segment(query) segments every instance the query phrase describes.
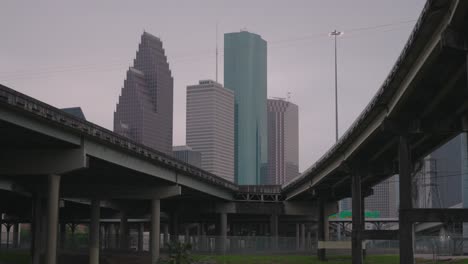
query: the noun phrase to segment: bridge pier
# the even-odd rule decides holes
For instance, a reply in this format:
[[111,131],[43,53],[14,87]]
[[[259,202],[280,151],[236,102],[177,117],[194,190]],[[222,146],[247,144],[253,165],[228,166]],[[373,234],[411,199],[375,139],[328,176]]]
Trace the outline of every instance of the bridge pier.
[[400,263],[415,264],[414,255],[414,225],[410,218],[408,220],[407,214],[413,209],[412,198],[412,189],[411,166],[411,158],[410,147],[406,136],[402,135],[399,139],[399,190],[400,206],[399,215],[400,255]]
[[363,264],[362,234],[364,227],[364,221],[363,217],[364,211],[363,204],[364,198],[362,197],[361,180],[361,174],[357,172],[353,172],[352,177],[352,264]]
[[91,213],[89,229],[89,264],[99,264],[99,256],[100,246],[99,242],[100,238],[100,200],[94,198],[91,202]]
[[221,212],[220,215],[220,249],[222,254],[224,254],[226,252],[227,240],[227,213],[225,212]]
[[19,223],[17,222],[13,224],[13,248],[18,248],[19,246]]
[[165,223],[167,224],[164,224],[163,243],[164,243],[163,247],[166,247],[169,242],[169,223]]
[[[318,203],[318,211],[317,232],[317,236],[318,244],[322,241],[325,241],[325,202],[323,198],[319,198]],[[324,248],[320,248],[317,244],[317,256],[320,261],[325,261],[326,259],[326,251]]]
[[151,202],[151,222],[150,239],[150,243],[151,263],[155,263],[158,261],[160,254],[160,199],[156,198],[154,198]]
[[144,231],[144,223],[138,223],[138,240],[137,247],[139,252],[142,252],[143,250]]
[[52,174],[48,176],[48,195],[49,193],[47,204],[47,225],[46,248],[46,252],[45,259],[47,264],[56,264],[57,254],[57,239],[58,221],[59,199],[60,175]]
[[120,249],[128,249],[128,237],[129,233],[128,226],[128,218],[126,210],[121,210],[120,220],[119,237]]
[[276,214],[274,214],[270,216],[270,231],[272,239],[273,245],[272,249],[277,249],[278,247],[278,215]]

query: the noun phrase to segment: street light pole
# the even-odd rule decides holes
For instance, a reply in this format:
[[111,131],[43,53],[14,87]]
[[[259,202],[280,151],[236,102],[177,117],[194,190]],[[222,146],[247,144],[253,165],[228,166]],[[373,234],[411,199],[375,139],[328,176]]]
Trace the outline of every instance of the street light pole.
[[337,74],[337,37],[343,34],[343,32],[340,32],[336,30],[333,30],[329,35],[334,37],[334,44],[335,66],[334,64],[335,68],[335,137],[336,143],[338,140],[338,93]]
[[[334,37],[334,51],[335,59],[334,57],[335,75],[335,139],[337,143],[338,141],[338,87],[337,80],[338,82],[337,75],[337,37],[343,34],[343,32],[340,32],[336,30],[335,30],[329,33],[329,35]],[[337,236],[338,240],[341,240],[341,227],[342,226],[338,225],[337,232]],[[338,213],[339,215],[343,208],[342,202],[343,204],[343,200],[338,202]]]

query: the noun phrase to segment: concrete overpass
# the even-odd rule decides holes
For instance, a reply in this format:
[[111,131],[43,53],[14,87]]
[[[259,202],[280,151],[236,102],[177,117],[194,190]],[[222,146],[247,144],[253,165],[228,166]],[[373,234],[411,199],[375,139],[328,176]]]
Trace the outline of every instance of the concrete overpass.
[[33,227],[32,254],[32,263],[40,263],[41,255],[45,255],[45,263],[55,263],[57,244],[57,224],[63,234],[66,223],[74,225],[88,219],[90,230],[90,263],[99,263],[99,225],[106,226],[109,222],[104,222],[99,219],[118,219],[120,232],[120,246],[125,249],[128,245],[129,218],[150,219],[150,225],[140,221],[151,233],[152,264],[159,257],[161,221],[163,221],[165,234],[171,233],[173,238],[179,234],[180,223],[197,223],[204,228],[209,224],[215,223],[217,235],[225,238],[228,233],[228,214],[231,225],[230,233],[234,235],[237,226],[250,222],[260,224],[264,234],[278,236],[279,223],[309,223],[316,222],[314,204],[297,201],[284,203],[280,186],[240,186],[121,136],[87,121],[78,118],[0,84],[0,212],[7,214],[3,224],[10,226],[20,222],[31,222]]
[[[284,185],[282,191],[287,201],[300,200],[317,200],[321,203],[335,201],[352,196],[353,220],[353,263],[362,263],[361,241],[367,239],[400,239],[400,263],[414,263],[413,252],[413,222],[442,222],[446,219],[468,221],[468,211],[464,209],[414,209],[412,205],[412,173],[422,159],[433,150],[461,132],[468,130],[468,87],[467,83],[468,21],[468,1],[441,1],[435,0],[427,2],[418,21],[401,54],[387,78],[377,93],[351,127],[331,149],[317,162],[296,179]],[[400,174],[400,211],[399,230],[392,233],[364,231],[363,216],[364,208],[363,197],[371,193],[371,187],[395,174]],[[325,214],[319,210],[319,225],[324,225]],[[325,250],[319,250],[319,257],[325,259]],[[323,230],[319,235],[319,240],[326,240]]]

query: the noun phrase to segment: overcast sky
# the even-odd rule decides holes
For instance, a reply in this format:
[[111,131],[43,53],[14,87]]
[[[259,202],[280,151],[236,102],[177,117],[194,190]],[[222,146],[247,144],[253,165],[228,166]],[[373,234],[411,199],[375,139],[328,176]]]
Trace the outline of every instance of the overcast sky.
[[333,41],[327,33],[335,29],[346,32],[338,41],[339,117],[340,136],[351,125],[383,82],[401,51],[425,2],[421,0],[321,0],[256,0],[118,1],[114,0],[42,1],[2,0],[0,11],[0,83],[57,107],[81,106],[88,120],[112,130],[113,114],[128,67],[132,64],[143,30],[161,37],[174,79],[174,145],[185,144],[185,97],[187,85],[196,84],[199,79],[215,79],[216,22],[218,26],[220,52],[219,61],[219,82],[223,83],[223,33],[238,31],[243,28],[261,35],[268,43],[268,97],[285,97],[291,92],[291,101],[299,105],[300,133],[300,169],[305,170],[334,144],[334,65]]

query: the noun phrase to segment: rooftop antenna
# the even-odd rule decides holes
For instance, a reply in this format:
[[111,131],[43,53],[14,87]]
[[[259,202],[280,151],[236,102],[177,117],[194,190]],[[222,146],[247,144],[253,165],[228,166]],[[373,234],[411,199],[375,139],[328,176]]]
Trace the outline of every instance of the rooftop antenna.
[[216,82],[218,82],[218,22],[216,22]]

